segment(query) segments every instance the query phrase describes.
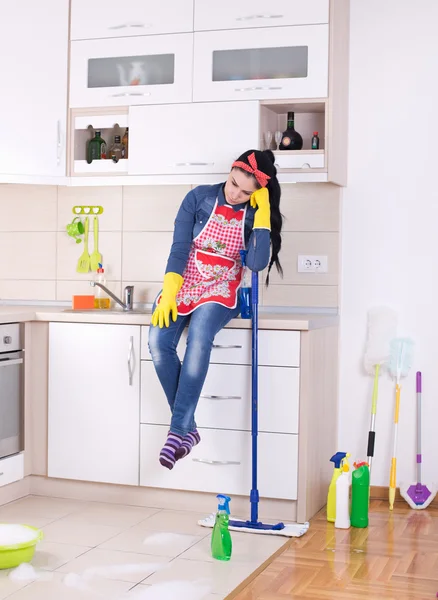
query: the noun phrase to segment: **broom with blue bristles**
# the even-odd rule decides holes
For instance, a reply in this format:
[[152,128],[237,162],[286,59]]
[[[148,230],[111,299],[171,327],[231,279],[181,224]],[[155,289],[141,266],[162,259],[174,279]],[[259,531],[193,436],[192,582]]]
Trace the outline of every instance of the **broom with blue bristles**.
[[399,414],[400,410],[401,382],[401,378],[408,375],[412,362],[413,344],[413,340],[406,338],[395,338],[391,344],[391,349],[389,365],[390,372],[396,382],[395,395],[394,429],[393,446],[393,455],[391,461],[389,492],[389,508],[393,511],[396,487],[397,441]]

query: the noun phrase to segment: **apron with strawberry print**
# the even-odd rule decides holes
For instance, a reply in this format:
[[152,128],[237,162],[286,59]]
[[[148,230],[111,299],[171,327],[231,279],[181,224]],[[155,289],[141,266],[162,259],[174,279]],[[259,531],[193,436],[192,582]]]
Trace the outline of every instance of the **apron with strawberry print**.
[[225,205],[219,206],[217,201],[206,225],[197,237],[193,239],[187,265],[183,275],[183,285],[176,298],[178,314],[183,315],[191,314],[199,305],[211,302],[223,305],[231,309],[237,306],[237,291],[240,285],[242,276],[242,265],[239,251],[245,249],[244,234],[246,207],[236,211],[231,207]]

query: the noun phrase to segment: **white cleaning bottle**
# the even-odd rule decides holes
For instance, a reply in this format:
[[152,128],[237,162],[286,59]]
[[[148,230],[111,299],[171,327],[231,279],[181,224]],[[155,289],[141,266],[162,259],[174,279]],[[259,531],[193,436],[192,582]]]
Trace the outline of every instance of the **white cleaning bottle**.
[[348,462],[345,461],[342,467],[342,472],[336,483],[336,511],[335,528],[346,529],[350,528],[349,492],[350,488],[349,467]]

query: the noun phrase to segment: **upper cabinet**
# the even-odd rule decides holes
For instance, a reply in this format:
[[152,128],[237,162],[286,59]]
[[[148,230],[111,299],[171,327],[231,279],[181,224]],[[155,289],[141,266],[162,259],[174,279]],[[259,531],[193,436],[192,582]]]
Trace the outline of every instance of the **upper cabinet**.
[[0,95],[1,135],[3,149],[0,165],[0,175],[46,177],[66,176],[66,139],[69,0],[15,0],[11,2],[0,2],[0,21],[2,25],[2,33],[0,37],[0,79],[2,83],[2,91]]
[[271,0],[267,2],[263,0],[223,0],[219,2],[215,0],[195,0],[195,31],[202,31],[228,29],[259,28],[263,27],[297,25],[324,24],[329,23],[329,0]]
[[142,36],[136,37],[71,42],[70,103],[71,108],[86,107],[127,106],[125,105],[190,102],[192,98],[192,74],[193,34],[177,34],[173,35]]
[[71,15],[71,40],[80,40],[123,37],[188,32],[193,31],[193,0],[168,0],[162,3],[156,2],[146,2],[142,0],[93,0],[72,0]]
[[328,92],[328,78],[329,26],[323,25],[276,27],[240,30],[195,33],[194,73],[193,101],[226,100],[302,98],[319,98],[326,97]]

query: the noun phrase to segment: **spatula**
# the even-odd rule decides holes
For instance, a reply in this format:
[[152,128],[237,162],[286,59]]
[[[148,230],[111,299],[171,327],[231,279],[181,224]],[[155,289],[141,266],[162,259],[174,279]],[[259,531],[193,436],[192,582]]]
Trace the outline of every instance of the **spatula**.
[[90,263],[92,271],[96,271],[99,267],[99,263],[102,264],[102,256],[98,250],[98,217],[95,216],[93,225],[94,229],[94,250],[90,257]]
[[90,269],[90,258],[88,248],[88,242],[89,222],[89,218],[86,216],[84,225],[85,229],[84,234],[84,250],[78,262],[76,271],[79,273],[88,273]]

